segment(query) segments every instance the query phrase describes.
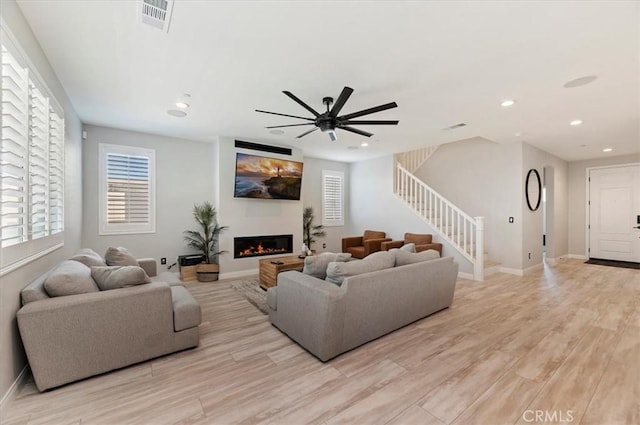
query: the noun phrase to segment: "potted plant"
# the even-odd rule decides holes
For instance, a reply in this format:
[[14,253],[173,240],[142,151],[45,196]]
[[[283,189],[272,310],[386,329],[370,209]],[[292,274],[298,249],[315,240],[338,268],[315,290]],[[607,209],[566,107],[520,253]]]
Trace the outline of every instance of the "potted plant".
[[204,263],[197,265],[196,270],[198,276],[198,280],[202,282],[215,281],[218,279],[219,271],[218,256],[226,251],[217,251],[218,235],[228,227],[226,226],[220,226],[217,221],[217,214],[215,209],[211,203],[207,201],[200,205],[196,204],[193,209],[193,217],[200,226],[200,230],[188,230],[184,232],[184,238],[188,246],[204,255]]
[[324,237],[326,234],[324,230],[323,225],[313,225],[314,218],[313,207],[305,207],[303,211],[303,241],[306,246],[308,250],[312,250],[311,245],[316,241],[315,237]]

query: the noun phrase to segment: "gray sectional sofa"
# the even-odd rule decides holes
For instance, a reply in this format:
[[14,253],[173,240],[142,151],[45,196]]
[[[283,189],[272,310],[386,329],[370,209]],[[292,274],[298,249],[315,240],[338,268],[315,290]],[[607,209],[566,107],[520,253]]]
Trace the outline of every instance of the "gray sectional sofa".
[[[200,306],[173,273],[164,272],[157,277],[155,259],[144,259],[137,262],[150,278],[145,279],[146,283],[132,285],[108,290],[93,289],[86,277],[111,267],[92,267],[77,261],[67,260],[24,288],[21,293],[23,306],[17,313],[18,326],[37,388],[41,391],[177,351],[197,346],[199,342]],[[63,296],[50,296],[53,281],[64,281],[65,290],[79,293]]]
[[[450,257],[440,258],[387,268],[389,260],[384,255],[396,255],[386,251],[373,254],[365,259],[376,255],[378,264],[388,262],[379,270],[346,276],[340,285],[297,271],[282,272],[278,276],[278,286],[268,289],[269,318],[272,324],[322,361],[326,361],[336,356],[447,307],[452,303],[459,265]],[[361,269],[360,265],[354,261],[347,263],[329,263],[328,274],[338,268]],[[402,253],[403,258],[408,254]]]

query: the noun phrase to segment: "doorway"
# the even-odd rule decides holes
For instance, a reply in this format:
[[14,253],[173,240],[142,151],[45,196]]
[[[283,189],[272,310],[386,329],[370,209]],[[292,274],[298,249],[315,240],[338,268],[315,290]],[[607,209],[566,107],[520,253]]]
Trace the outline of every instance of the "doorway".
[[640,263],[640,164],[630,164],[610,167],[594,168],[588,169],[588,218],[587,222],[588,240],[588,258],[633,262]]

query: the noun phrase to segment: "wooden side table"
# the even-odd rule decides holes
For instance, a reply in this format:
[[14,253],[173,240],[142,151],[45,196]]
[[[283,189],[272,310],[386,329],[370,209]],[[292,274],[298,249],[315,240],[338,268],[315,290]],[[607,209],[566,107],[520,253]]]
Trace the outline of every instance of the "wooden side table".
[[301,271],[304,266],[304,259],[298,258],[298,256],[284,256],[280,257],[274,257],[259,260],[259,279],[260,285],[264,290],[277,285],[277,275],[281,272],[291,270],[296,270]]

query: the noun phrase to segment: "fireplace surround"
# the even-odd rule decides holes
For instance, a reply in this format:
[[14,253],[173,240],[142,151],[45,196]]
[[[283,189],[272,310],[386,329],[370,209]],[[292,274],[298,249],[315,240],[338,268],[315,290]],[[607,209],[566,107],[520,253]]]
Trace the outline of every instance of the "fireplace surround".
[[287,235],[265,235],[238,237],[234,237],[234,258],[245,258],[270,255],[293,253],[293,234]]

